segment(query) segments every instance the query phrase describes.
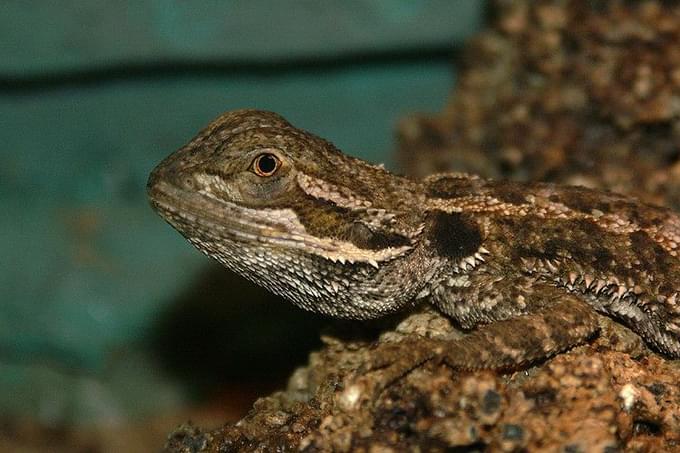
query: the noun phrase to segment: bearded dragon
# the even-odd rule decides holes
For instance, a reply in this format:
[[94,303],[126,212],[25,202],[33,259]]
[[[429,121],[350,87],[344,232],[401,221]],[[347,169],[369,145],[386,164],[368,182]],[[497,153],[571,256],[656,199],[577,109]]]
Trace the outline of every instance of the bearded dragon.
[[465,174],[440,174],[416,181],[342,153],[329,142],[295,127],[274,112],[241,110],[223,114],[155,168],[148,179],[148,195],[155,210],[193,245],[228,268],[302,308],[334,317],[362,320],[380,317],[422,302],[431,304],[470,333],[452,344],[436,348],[444,363],[464,369],[517,367],[564,351],[598,334],[598,316],[607,316],[635,331],[650,347],[669,357],[680,358],[680,217],[669,209],[647,205],[621,195],[579,187],[488,180]]

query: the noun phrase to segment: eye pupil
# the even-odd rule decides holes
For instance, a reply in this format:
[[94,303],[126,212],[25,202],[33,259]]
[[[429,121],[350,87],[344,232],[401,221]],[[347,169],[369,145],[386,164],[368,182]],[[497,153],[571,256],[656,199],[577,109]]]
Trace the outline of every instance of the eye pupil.
[[278,169],[279,165],[279,159],[275,155],[271,154],[262,154],[255,159],[254,165],[254,169],[257,174],[261,176],[270,176]]

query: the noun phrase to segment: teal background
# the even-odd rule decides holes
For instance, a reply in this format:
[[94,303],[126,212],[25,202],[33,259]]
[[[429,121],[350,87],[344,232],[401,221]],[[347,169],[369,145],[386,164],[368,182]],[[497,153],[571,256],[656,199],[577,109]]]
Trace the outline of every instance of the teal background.
[[[483,3],[475,1],[262,1],[122,1],[52,2],[8,0],[0,3],[0,285],[0,412],[4,415],[27,415],[49,424],[120,421],[176,407],[196,396],[195,381],[168,369],[166,358],[178,355],[157,349],[158,338],[185,338],[180,331],[158,329],[160,320],[205,273],[209,262],[152,212],[145,199],[145,180],[152,167],[222,111],[246,107],[276,110],[297,125],[327,138],[349,153],[389,164],[395,121],[413,111],[436,112],[443,107],[454,80],[452,53],[481,24]],[[229,316],[248,329],[245,334],[224,333],[243,360],[251,347],[272,347],[298,335],[264,320],[252,325],[251,314],[234,311]],[[263,294],[228,289],[219,295],[219,304],[240,306]],[[188,293],[188,304],[180,318],[195,314]],[[265,319],[271,309],[256,311]],[[242,285],[234,276],[224,280]]]

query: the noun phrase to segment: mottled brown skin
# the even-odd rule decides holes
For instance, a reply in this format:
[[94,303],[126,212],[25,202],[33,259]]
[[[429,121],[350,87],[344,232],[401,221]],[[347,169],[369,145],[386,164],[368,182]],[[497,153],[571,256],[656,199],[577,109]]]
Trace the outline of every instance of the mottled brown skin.
[[[597,334],[599,312],[631,328],[656,350],[673,358],[680,357],[680,221],[678,214],[614,194],[573,187],[485,180],[464,174],[435,175],[419,182],[389,173],[385,169],[345,155],[328,142],[296,128],[275,113],[243,109],[222,115],[185,146],[164,160],[149,176],[148,191],[155,210],[200,250],[235,271],[305,309],[349,319],[374,319],[426,299],[470,333],[458,342],[446,344],[430,340],[430,353],[414,353],[413,364],[437,357],[451,366],[462,368],[512,368],[559,353]],[[386,347],[384,356],[387,363],[399,354]]]

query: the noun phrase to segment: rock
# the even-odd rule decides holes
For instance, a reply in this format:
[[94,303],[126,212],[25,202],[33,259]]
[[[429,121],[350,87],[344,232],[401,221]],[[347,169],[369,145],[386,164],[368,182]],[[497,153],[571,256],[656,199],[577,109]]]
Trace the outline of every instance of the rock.
[[660,1],[630,2],[548,1],[534,2],[523,1],[496,1],[496,19],[488,29],[478,35],[464,51],[463,66],[457,85],[444,112],[437,117],[411,116],[402,121],[399,128],[399,160],[405,173],[421,177],[435,172],[464,171],[494,178],[555,182],[607,189],[636,196],[650,202],[680,209],[680,36],[680,4]]
[[[212,431],[184,425],[170,436],[166,451],[181,452],[210,451],[405,451],[447,451],[453,447],[468,451],[671,451],[680,447],[680,365],[636,346],[626,351],[615,350],[611,343],[614,334],[604,334],[591,344],[580,347],[526,370],[503,375],[489,371],[461,372],[436,363],[426,363],[385,386],[385,369],[363,372],[361,366],[373,360],[371,342],[338,338],[319,352],[314,353],[309,365],[296,371],[287,390],[260,399],[247,416],[237,423]],[[381,337],[380,342],[399,342],[414,335],[442,335],[442,324],[454,331],[447,319],[428,311],[405,316],[399,324]],[[423,330],[424,325],[432,326],[432,330]]]

